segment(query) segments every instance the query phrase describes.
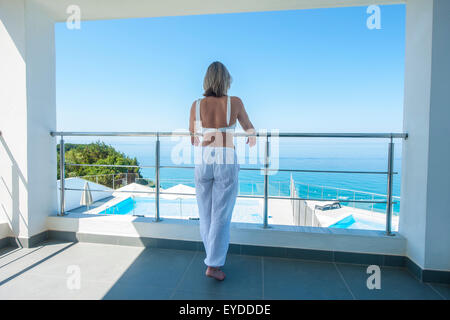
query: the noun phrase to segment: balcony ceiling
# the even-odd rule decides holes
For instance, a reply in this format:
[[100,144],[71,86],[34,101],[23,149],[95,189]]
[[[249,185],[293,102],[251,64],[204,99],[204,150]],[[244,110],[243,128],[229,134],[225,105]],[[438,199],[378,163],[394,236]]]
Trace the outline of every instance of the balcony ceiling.
[[[128,18],[173,16],[207,14],[270,11],[320,8],[354,6],[368,6],[373,4],[373,0],[285,0],[281,1],[277,0],[229,0],[225,1],[221,0],[167,0],[163,1],[159,0],[94,0],[27,0],[33,1],[43,6],[56,21],[65,21],[68,16],[66,10],[69,5],[78,5],[81,10],[81,20],[119,19]],[[394,4],[405,3],[407,0],[378,0],[376,4]]]

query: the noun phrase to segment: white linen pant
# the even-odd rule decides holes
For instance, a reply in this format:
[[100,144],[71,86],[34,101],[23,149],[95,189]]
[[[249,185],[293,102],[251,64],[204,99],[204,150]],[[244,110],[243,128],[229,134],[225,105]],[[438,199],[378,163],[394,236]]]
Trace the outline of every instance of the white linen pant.
[[[206,253],[205,264],[212,267],[222,267],[225,263],[229,243],[231,219],[238,191],[238,180],[239,166],[234,149],[229,148],[207,147],[203,147],[203,152],[209,155],[204,157],[202,163],[195,166],[195,173],[196,195],[199,213],[200,232]],[[205,161],[205,157],[211,159],[211,156],[216,159],[213,161]]]

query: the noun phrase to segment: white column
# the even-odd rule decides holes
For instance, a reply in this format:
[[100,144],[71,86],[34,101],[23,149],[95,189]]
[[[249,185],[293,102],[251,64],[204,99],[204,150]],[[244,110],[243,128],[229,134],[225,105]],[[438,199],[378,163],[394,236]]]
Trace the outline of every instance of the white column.
[[54,23],[34,1],[14,0],[0,0],[0,130],[2,134],[0,138],[0,215],[9,222],[16,237],[27,239],[46,230],[46,217],[56,211],[56,154],[54,138],[50,137],[49,132],[56,129],[55,83]]
[[407,238],[407,256],[423,269],[438,270],[450,270],[450,115],[450,0],[408,0],[406,10],[405,96],[404,101],[404,131],[409,133],[409,139],[403,143],[402,166],[402,196],[399,232]]

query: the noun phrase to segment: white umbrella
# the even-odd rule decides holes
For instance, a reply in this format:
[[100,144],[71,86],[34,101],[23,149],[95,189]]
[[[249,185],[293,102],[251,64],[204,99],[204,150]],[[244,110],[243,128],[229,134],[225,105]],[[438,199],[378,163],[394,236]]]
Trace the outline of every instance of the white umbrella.
[[[183,184],[179,184],[177,185],[172,187],[165,190],[164,189],[164,194],[161,195],[161,198],[172,200],[174,200],[178,199],[179,201],[180,216],[182,216],[182,199],[196,198],[195,197],[195,188]],[[174,193],[172,194],[167,194],[169,193]]]
[[80,205],[82,205],[86,206],[89,211],[89,204],[90,206],[93,202],[92,195],[89,186],[88,182],[86,182],[84,188],[80,202]]
[[161,198],[172,200],[180,199],[184,199],[195,198],[195,188],[183,184],[179,184],[177,185],[164,190],[164,194],[161,195]]
[[[154,197],[154,188],[153,188],[136,183],[131,183],[114,191],[117,191],[113,193],[114,198],[115,197],[127,197],[131,196],[142,197]],[[120,192],[122,191],[127,191],[125,192]]]

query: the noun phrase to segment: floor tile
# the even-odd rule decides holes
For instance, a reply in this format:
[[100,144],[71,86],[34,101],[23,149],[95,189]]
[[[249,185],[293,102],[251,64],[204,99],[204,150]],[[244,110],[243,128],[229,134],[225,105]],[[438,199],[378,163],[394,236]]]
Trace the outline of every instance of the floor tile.
[[335,267],[333,263],[321,262],[303,261],[291,259],[282,259],[264,258],[264,299],[352,299],[352,296],[346,287]]
[[47,262],[53,258],[60,255],[64,251],[75,245],[71,243],[51,243],[33,248],[22,248],[14,250],[0,256],[0,285],[4,284],[7,281],[26,273],[31,273],[33,269]]
[[442,284],[436,284],[432,283],[434,284],[429,284],[432,288],[438,292],[441,296],[447,300],[450,300],[450,285]]
[[28,274],[24,274],[19,277],[15,278],[0,286],[0,300],[24,299],[29,300],[44,299],[59,300],[100,299],[107,293],[110,288],[110,284],[102,282],[81,281],[79,289],[68,286],[68,279],[63,277],[43,276]]
[[135,259],[126,271],[125,271],[117,282],[119,284],[141,285],[154,286],[166,288],[174,288],[176,287],[191,261],[196,252],[193,251],[175,250],[151,248],[150,249],[146,249]]
[[78,243],[76,245],[60,250],[55,254],[51,254],[43,258],[39,261],[25,268],[28,274],[67,277],[70,268],[77,267],[83,280],[111,282],[118,280],[140,254],[143,250],[143,248],[99,244],[83,243]]
[[206,267],[203,261],[206,255],[199,252],[188,270],[178,289],[182,291],[189,291],[201,293],[229,294],[239,296],[245,295],[255,297],[262,297],[262,275],[261,258],[257,257],[240,255],[228,255],[226,263],[222,269],[227,275],[225,281],[219,281],[205,276]]
[[381,282],[381,289],[368,289],[367,284],[367,279],[371,275],[367,273],[367,266],[344,264],[337,264],[337,267],[342,274],[346,282],[357,299],[405,299],[409,300],[414,299],[442,299],[430,287],[414,278],[412,275],[403,268],[397,268],[381,267],[381,274],[380,278]]

